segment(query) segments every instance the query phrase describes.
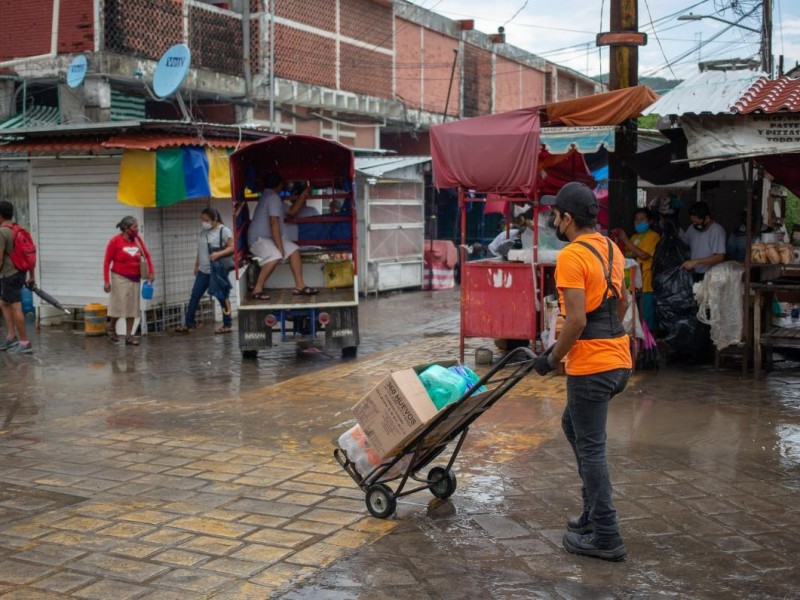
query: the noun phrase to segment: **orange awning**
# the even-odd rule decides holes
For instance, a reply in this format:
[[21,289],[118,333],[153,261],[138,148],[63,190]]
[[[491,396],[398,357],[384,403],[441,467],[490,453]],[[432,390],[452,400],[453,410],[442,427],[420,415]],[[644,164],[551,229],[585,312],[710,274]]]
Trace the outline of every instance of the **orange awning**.
[[659,98],[648,86],[638,86],[564,101],[545,104],[542,110],[542,123],[559,124],[567,126],[588,126],[617,125],[628,119],[638,117],[644,109],[654,103]]

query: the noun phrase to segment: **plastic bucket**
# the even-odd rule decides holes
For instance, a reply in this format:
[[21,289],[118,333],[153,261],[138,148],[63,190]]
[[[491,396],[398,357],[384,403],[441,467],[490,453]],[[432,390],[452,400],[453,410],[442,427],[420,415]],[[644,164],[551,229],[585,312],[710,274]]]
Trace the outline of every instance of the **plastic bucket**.
[[85,334],[88,336],[99,336],[106,335],[106,326],[107,306],[100,304],[87,304],[84,308],[84,314]]

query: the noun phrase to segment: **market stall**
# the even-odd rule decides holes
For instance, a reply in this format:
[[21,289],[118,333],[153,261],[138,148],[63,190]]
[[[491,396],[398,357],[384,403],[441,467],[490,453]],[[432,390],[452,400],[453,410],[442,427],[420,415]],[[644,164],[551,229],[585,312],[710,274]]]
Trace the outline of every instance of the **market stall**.
[[[771,324],[772,301],[778,298],[784,301],[800,300],[800,265],[796,265],[796,247],[789,246],[781,233],[768,233],[769,239],[757,239],[761,232],[754,229],[758,214],[771,226],[776,216],[770,192],[772,184],[780,184],[795,192],[800,192],[800,179],[796,166],[800,157],[800,138],[796,133],[796,124],[800,116],[800,81],[786,77],[771,80],[760,72],[740,71],[706,72],[684,82],[647,109],[646,113],[670,116],[671,127],[664,132],[671,138],[669,160],[656,176],[674,180],[675,174],[697,177],[725,167],[737,166],[746,187],[746,233],[741,300],[735,307],[721,305],[721,313],[736,308],[741,315],[741,337],[736,341],[744,347],[742,366],[743,372],[747,371],[749,354],[753,355],[755,376],[760,375],[762,355],[775,347],[798,347],[798,325],[781,317]],[[644,177],[648,160],[641,160],[634,168]]]
[[[555,255],[540,260],[539,198],[543,193],[555,193],[568,181],[580,180],[594,187],[594,180],[577,148],[581,139],[597,148],[613,139],[613,132],[599,126],[613,126],[639,113],[657,97],[648,88],[641,86],[603,94],[440,125],[431,128],[431,144],[436,188],[457,188],[461,221],[462,249],[460,355],[463,359],[465,337],[484,337],[536,341],[542,328],[544,285],[555,261]],[[468,190],[486,194],[494,194],[511,203],[526,203],[532,205],[533,244],[528,260],[517,262],[488,259],[467,262],[464,244],[466,233],[466,204],[477,200],[468,195]],[[543,122],[553,125],[550,151],[542,147]],[[573,130],[566,132],[557,126],[567,126]],[[583,131],[583,127],[592,127],[594,131]]]

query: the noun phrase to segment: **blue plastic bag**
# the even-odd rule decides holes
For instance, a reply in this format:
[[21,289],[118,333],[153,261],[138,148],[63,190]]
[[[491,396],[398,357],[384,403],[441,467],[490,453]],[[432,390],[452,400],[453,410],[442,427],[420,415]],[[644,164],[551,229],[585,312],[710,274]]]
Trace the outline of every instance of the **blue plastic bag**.
[[142,284],[141,295],[142,299],[149,300],[153,298],[154,291],[154,287],[152,283],[146,281]]
[[[457,365],[448,368],[449,371],[455,373],[465,379],[467,383],[467,390],[471,388],[480,380],[480,377],[471,369],[467,366],[461,365]],[[480,393],[487,391],[486,385],[482,385],[473,393]]]

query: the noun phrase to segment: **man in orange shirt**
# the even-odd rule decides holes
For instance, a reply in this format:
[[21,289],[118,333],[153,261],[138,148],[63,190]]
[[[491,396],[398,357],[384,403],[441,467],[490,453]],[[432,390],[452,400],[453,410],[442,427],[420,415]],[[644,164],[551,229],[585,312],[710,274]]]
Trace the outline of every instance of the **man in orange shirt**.
[[536,359],[535,368],[542,375],[548,373],[566,356],[567,388],[567,405],[562,417],[562,427],[575,454],[582,483],[583,511],[580,517],[569,520],[563,542],[565,549],[571,553],[611,560],[622,560],[626,555],[612,498],[612,490],[606,457],[606,425],[609,401],[626,387],[632,368],[629,339],[621,323],[628,304],[628,296],[624,283],[624,257],[609,239],[595,230],[599,207],[593,192],[583,184],[573,182],[564,186],[556,196],[541,202],[554,205],[556,233],[560,240],[570,242],[558,255],[555,272],[561,311],[566,317],[557,343]]

